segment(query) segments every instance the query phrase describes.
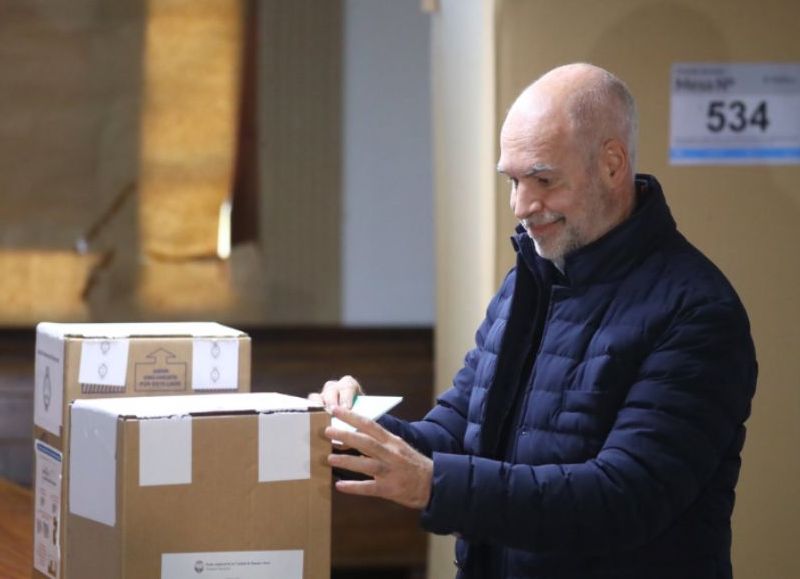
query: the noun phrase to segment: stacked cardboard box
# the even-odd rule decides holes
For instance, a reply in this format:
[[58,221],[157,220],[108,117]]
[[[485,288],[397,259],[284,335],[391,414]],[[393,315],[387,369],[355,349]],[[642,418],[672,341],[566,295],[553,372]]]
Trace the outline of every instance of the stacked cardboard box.
[[309,408],[307,400],[274,393],[253,394],[78,400],[71,405],[69,524],[67,576],[84,579],[198,579],[327,579],[330,571],[330,470],[324,462],[331,445],[322,435],[330,417],[318,408]]
[[[107,324],[64,324],[42,323],[37,328],[35,365],[34,416],[35,503],[34,514],[34,578],[63,579],[69,554],[66,548],[68,496],[70,484],[68,455],[70,424],[69,406],[72,401],[83,398],[194,394],[202,392],[250,391],[250,338],[243,332],[217,324],[209,323]],[[78,575],[72,579],[89,579]]]

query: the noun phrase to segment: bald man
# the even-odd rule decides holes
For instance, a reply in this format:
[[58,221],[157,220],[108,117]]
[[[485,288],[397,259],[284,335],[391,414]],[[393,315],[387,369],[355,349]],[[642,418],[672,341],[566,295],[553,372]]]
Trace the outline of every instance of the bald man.
[[326,435],[360,452],[359,456],[331,453],[330,465],[366,475],[368,480],[341,480],[335,485],[340,492],[385,498],[421,511],[421,524],[432,533],[457,534],[456,562],[458,578],[573,579],[730,579],[731,511],[757,369],[747,314],[724,275],[678,232],[657,179],[634,173],[637,125],[634,100],[624,83],[607,71],[584,63],[555,68],[530,85],[511,106],[501,132],[498,171],[509,178],[511,208],[520,224],[512,240],[518,261],[489,305],[472,349],[449,389],[421,421],[409,423],[387,416],[377,423],[360,418],[348,410],[361,385],[350,376],[327,383],[315,398],[359,431],[351,433],[329,428]]

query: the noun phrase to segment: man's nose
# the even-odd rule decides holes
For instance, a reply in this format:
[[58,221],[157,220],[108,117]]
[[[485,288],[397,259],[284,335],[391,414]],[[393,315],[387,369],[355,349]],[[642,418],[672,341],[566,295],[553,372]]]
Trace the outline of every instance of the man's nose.
[[543,209],[542,201],[537,194],[529,188],[520,183],[517,187],[515,193],[512,197],[512,209],[517,220],[521,220],[527,218]]

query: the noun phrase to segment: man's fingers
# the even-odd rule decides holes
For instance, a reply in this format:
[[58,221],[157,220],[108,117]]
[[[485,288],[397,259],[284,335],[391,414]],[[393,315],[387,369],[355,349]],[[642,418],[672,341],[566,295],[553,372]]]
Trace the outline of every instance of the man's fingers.
[[368,456],[378,458],[382,458],[386,456],[388,452],[381,444],[372,437],[367,434],[345,430],[336,429],[335,427],[329,427],[325,429],[325,436],[332,441],[338,441],[347,447],[352,448]]
[[[363,456],[351,456],[339,454],[328,455],[328,463],[333,467],[338,467],[372,477],[372,481],[339,481],[336,485],[337,490],[350,494],[382,497],[411,508],[422,509],[429,502],[433,465],[432,460],[421,454],[399,438],[384,429],[372,421],[364,419],[340,407],[332,409],[334,416],[346,420],[350,425],[370,430],[370,432],[344,430],[333,427],[325,428],[325,436],[330,439],[338,440],[362,453]],[[385,442],[378,441],[371,433],[388,437]]]
[[363,392],[361,386],[352,376],[347,375],[337,380],[331,380],[326,382],[323,387],[321,394],[322,400],[326,408],[331,408],[339,406],[343,406],[347,408],[351,408],[354,402],[356,395]]
[[344,375],[339,381],[340,386],[338,390],[339,394],[339,406],[343,406],[346,408],[352,408],[356,395],[359,395],[363,393],[361,386],[351,375]]
[[345,390],[339,390],[339,402],[338,406],[346,408],[352,408],[355,398],[355,391],[350,389]]
[[379,442],[383,443],[389,441],[392,435],[373,420],[363,417],[345,408],[338,407],[332,409],[332,415],[360,431],[374,438]]
[[314,405],[324,406],[324,402],[320,393],[313,392],[315,393],[310,393],[307,398],[310,403]]
[[361,481],[343,480],[335,482],[336,489],[342,493],[363,496],[378,496],[377,491],[377,486],[374,480]]
[[327,408],[331,408],[337,406],[339,397],[337,387],[338,389],[338,381],[327,381],[324,385],[321,394],[323,405]]
[[329,465],[336,468],[340,468],[372,477],[380,476],[385,470],[385,466],[380,462],[372,458],[364,456],[356,456],[344,454],[331,454],[328,458]]

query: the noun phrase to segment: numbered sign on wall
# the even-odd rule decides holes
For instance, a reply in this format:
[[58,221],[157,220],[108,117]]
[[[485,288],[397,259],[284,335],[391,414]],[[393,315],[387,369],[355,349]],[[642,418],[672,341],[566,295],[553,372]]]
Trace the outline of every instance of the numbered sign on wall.
[[800,164],[800,63],[677,63],[672,66],[671,93],[670,163],[674,165],[713,165]]

